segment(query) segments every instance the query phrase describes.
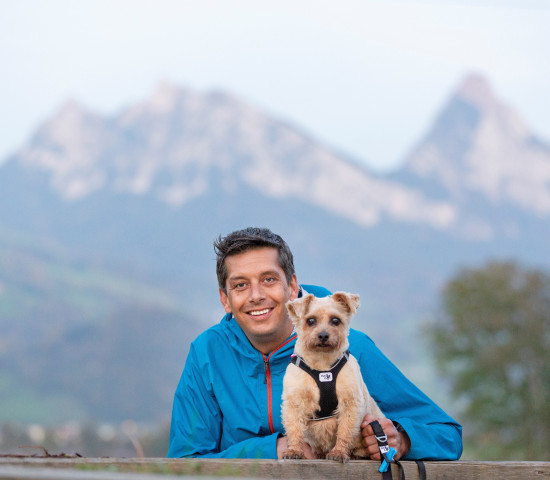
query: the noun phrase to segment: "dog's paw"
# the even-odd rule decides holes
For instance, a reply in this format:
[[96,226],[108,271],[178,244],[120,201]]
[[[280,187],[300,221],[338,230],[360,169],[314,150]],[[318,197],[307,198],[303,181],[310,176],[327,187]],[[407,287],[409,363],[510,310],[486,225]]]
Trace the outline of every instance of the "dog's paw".
[[334,448],[327,454],[326,459],[336,461],[341,463],[345,463],[349,461],[350,460],[350,456],[348,452],[347,451]]
[[296,450],[292,449],[288,449],[283,452],[282,458],[285,459],[304,459],[305,457],[303,453],[303,452]]

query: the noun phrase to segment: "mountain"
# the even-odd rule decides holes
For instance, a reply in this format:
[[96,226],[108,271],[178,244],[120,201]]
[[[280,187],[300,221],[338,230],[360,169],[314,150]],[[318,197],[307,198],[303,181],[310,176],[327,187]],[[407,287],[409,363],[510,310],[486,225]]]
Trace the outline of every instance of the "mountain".
[[271,118],[239,100],[222,93],[198,94],[164,84],[145,103],[128,108],[113,118],[103,119],[72,102],[68,103],[41,128],[17,157],[21,165],[30,170],[43,172],[49,179],[51,188],[67,201],[83,200],[98,192],[150,197],[174,208],[181,207],[191,200],[213,194],[214,178],[219,182],[218,188],[228,193],[245,186],[269,198],[293,198],[319,207],[363,226],[376,225],[383,216],[400,221],[441,226],[448,224],[452,217],[451,205],[428,201],[419,192],[374,176],[363,167],[346,160],[286,123]]
[[220,317],[212,241],[219,235],[249,225],[267,226],[284,236],[294,251],[299,281],[360,293],[361,306],[353,325],[367,332],[421,386],[429,389],[434,379],[425,370],[429,355],[417,333],[419,324],[436,308],[438,288],[459,265],[501,256],[548,267],[550,147],[532,134],[512,108],[500,101],[483,77],[470,76],[463,80],[399,170],[387,175],[375,174],[288,122],[270,117],[242,100],[222,92],[199,93],[167,84],[161,85],[150,98],[110,116],[99,115],[71,100],[40,127],[20,150],[0,166],[0,334],[0,360],[9,367],[0,377],[0,418],[55,419],[74,418],[157,420],[169,416],[171,400],[190,340]]
[[463,81],[439,114],[429,132],[406,159],[403,167],[392,178],[424,192],[429,198],[451,203],[456,209],[455,227],[461,234],[475,240],[488,240],[500,235],[511,238],[530,233],[530,229],[525,229],[523,224],[526,219],[542,220],[550,218],[550,145],[535,136],[517,112],[498,98],[486,80],[478,75],[470,75]]
[[[0,392],[0,421],[54,423],[73,419],[158,418],[166,414],[172,386],[178,379],[188,346],[173,340],[174,336],[182,339],[202,331],[200,312],[190,313],[186,305],[173,295],[151,282],[140,281],[68,256],[63,249],[40,240],[11,235],[4,230],[0,230]],[[136,379],[136,371],[148,381]],[[136,395],[141,402],[129,402]]]

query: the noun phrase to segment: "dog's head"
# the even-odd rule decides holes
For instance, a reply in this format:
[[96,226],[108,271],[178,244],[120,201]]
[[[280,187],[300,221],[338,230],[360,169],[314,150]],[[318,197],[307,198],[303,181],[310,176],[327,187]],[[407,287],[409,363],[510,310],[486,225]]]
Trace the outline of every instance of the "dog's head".
[[328,297],[318,298],[310,294],[286,303],[289,314],[296,328],[298,335],[298,340],[306,350],[319,352],[326,351],[345,351],[348,347],[348,340],[349,326],[352,316],[356,311],[359,305],[359,295],[342,292],[337,292]]

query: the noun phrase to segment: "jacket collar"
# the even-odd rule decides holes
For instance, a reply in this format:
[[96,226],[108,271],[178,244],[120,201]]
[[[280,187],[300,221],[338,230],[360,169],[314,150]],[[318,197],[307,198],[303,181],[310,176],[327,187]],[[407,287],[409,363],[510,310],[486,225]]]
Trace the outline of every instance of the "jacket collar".
[[[261,360],[263,365],[263,358],[262,353],[257,350],[250,342],[248,338],[231,313],[227,313],[223,318],[221,323],[227,336],[228,343],[234,348],[240,351],[239,353],[257,361]],[[270,363],[276,362],[280,359],[290,360],[290,355],[293,353],[296,340],[296,335],[294,330],[289,337],[282,342],[283,346],[277,349],[270,357]],[[287,340],[292,339],[291,342]]]

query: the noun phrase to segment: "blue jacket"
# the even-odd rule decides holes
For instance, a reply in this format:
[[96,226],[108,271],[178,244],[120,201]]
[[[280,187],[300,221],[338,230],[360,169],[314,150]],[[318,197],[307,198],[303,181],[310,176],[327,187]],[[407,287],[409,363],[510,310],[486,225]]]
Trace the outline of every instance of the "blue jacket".
[[[296,334],[292,336],[277,349],[266,356],[253,347],[231,314],[226,314],[220,323],[208,329],[191,344],[186,364],[175,394],[172,415],[168,457],[200,457],[277,459],[276,440],[284,431],[281,421],[282,380],[294,349]],[[457,460],[462,452],[461,426],[446,414],[402,374],[382,353],[368,336],[351,328],[349,338],[351,354],[357,358],[368,390],[388,418],[401,424],[411,439],[411,448],[405,459]],[[304,285],[305,290],[318,296],[331,294],[325,288]]]

